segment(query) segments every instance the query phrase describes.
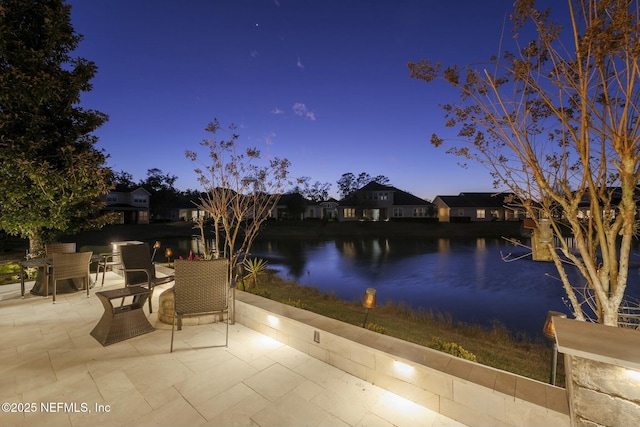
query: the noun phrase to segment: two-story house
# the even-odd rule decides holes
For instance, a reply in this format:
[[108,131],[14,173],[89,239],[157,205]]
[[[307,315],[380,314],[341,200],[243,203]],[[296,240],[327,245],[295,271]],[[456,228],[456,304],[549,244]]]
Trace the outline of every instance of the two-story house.
[[120,186],[115,186],[117,187],[102,198],[106,205],[103,210],[107,212],[114,212],[116,216],[115,224],[149,224],[149,219],[150,193],[141,186],[133,190]]
[[399,219],[422,219],[435,217],[435,208],[433,204],[425,200],[392,186],[385,185],[372,181],[340,201],[337,214],[340,221],[361,221],[365,220],[376,221]]

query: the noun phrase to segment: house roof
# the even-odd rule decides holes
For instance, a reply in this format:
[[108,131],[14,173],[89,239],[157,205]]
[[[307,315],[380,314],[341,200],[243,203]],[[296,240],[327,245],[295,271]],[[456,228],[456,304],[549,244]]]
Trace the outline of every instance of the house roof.
[[460,208],[464,207],[481,208],[481,207],[488,208],[494,207],[497,208],[504,207],[506,203],[505,200],[508,197],[513,196],[513,193],[474,192],[463,192],[456,196],[452,195],[440,195],[435,198],[439,199],[449,207]]
[[127,194],[137,192],[144,192],[148,194],[148,196],[152,194],[147,190],[144,187],[140,186],[134,188],[128,187],[122,184],[116,184],[115,188],[109,192],[112,193],[123,193]]
[[[609,191],[611,195],[611,204],[615,206],[621,203],[622,199],[622,187],[607,187],[607,191]],[[588,193],[585,193],[582,197],[579,207],[590,207],[590,197]],[[640,187],[636,186],[634,193],[634,199],[637,204],[640,200]]]
[[395,189],[394,197],[394,201],[393,205],[420,205],[427,206],[434,204],[423,199],[404,191],[397,189]]
[[360,188],[357,192],[368,191],[394,191],[398,190],[395,187],[382,184],[379,183],[375,181],[371,181],[364,186]]
[[184,209],[198,209],[201,202],[200,199],[195,197],[191,195],[187,196],[182,195],[178,196],[174,202],[173,208]]
[[351,206],[358,205],[358,194],[374,191],[385,191],[393,193],[393,205],[396,206],[402,205],[421,206],[427,206],[432,205],[432,203],[395,187],[386,185],[373,181],[371,181],[363,187],[343,199],[338,203],[342,206]]
[[302,206],[313,205],[317,204],[307,199],[298,192],[294,192],[292,193],[286,193],[281,195],[278,201],[277,205],[280,206],[292,204],[297,204]]

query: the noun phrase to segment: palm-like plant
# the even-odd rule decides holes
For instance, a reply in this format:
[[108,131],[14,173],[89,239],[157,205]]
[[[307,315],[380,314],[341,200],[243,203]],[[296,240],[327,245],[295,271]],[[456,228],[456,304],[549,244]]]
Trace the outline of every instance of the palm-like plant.
[[252,279],[253,286],[256,287],[258,283],[258,276],[265,273],[267,269],[268,264],[266,260],[258,258],[247,258],[243,261],[243,265],[246,273],[244,277]]

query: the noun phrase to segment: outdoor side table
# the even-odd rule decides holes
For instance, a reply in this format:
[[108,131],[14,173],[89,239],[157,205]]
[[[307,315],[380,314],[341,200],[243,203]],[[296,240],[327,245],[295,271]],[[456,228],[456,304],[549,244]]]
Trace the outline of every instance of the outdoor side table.
[[[105,311],[102,317],[91,333],[94,338],[104,346],[105,346],[153,331],[154,329],[148,320],[143,309],[145,303],[150,294],[150,290],[142,287],[135,286],[106,291],[96,292],[96,294],[103,304]],[[133,303],[119,307],[114,307],[112,303],[113,299],[121,299],[128,296],[133,296]]]
[[[44,275],[46,275],[46,266],[47,264],[45,258],[35,258],[33,259],[23,260],[19,262],[21,270],[20,274],[21,284],[21,297],[24,298],[25,294],[25,269],[32,268],[37,268],[44,272]],[[41,274],[38,274],[38,277],[41,277]]]

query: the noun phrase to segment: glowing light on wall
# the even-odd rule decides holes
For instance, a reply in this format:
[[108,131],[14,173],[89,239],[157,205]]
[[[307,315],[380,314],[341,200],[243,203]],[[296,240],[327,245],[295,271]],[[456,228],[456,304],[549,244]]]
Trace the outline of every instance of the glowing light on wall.
[[279,322],[279,319],[276,317],[272,315],[268,315],[267,318],[268,322],[270,326],[274,327],[278,326]]
[[396,371],[404,376],[408,376],[413,374],[414,370],[414,367],[408,364],[396,360],[395,362],[394,360],[394,367]]
[[630,369],[626,369],[626,376],[635,381],[640,381],[640,371],[638,371]]

